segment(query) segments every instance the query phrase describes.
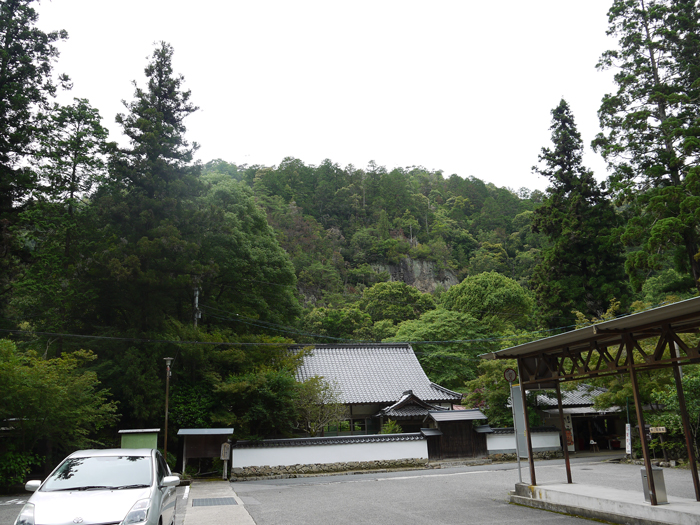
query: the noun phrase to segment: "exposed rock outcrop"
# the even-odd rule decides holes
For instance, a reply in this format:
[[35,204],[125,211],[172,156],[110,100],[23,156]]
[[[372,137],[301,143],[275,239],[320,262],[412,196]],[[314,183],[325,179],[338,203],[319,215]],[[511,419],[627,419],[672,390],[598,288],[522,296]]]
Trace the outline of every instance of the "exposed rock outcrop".
[[433,293],[438,285],[446,289],[460,283],[454,273],[449,270],[438,269],[436,263],[432,261],[420,260],[415,260],[407,257],[400,260],[398,264],[394,265],[384,264],[371,264],[372,268],[377,272],[388,272],[391,277],[391,281],[401,281],[416,288],[422,292],[427,293]]

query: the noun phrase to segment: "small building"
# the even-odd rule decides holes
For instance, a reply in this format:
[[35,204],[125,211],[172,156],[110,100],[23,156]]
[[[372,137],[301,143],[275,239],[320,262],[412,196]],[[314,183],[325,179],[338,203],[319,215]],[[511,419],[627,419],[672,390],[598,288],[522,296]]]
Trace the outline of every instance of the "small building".
[[155,428],[153,429],[127,429],[119,430],[118,434],[121,436],[121,448],[150,448],[155,449],[157,448],[158,436],[161,428]]
[[[594,405],[596,397],[608,391],[604,388],[580,383],[574,390],[562,390],[562,408],[569,452],[588,450],[592,440],[599,449],[619,449],[624,440],[625,428],[625,422],[622,418],[623,413],[620,407],[611,407],[607,409],[596,409]],[[544,415],[544,423],[559,428],[560,422],[556,399],[540,393],[537,397],[537,405]]]
[[469,409],[465,410],[430,410],[425,420],[431,427],[425,430],[438,430],[437,434],[425,434],[428,439],[428,447],[430,460],[469,457],[483,457],[488,455],[487,444],[487,434],[490,430],[489,426],[480,424],[486,421],[486,417],[479,409]]
[[197,429],[180,429],[177,435],[182,437],[180,453],[178,459],[178,466],[184,474],[189,459],[208,459],[221,457],[223,444],[230,443],[234,428],[199,428]]

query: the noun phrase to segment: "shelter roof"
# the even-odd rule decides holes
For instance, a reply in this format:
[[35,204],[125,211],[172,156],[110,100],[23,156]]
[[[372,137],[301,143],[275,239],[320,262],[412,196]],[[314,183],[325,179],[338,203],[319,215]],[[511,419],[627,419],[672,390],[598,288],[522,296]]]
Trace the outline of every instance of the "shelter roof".
[[178,435],[228,435],[233,434],[234,430],[233,428],[196,428],[192,429],[181,429],[178,431]]
[[[338,345],[312,345],[311,353],[303,358],[302,364],[297,371],[297,380],[304,381],[315,376],[320,376],[339,385],[341,403],[354,404],[393,403],[402,397],[407,390],[411,390],[419,398],[426,403],[460,402],[463,395],[431,382],[422,368],[411,346],[404,343],[378,343],[372,344]],[[292,350],[302,349],[305,345],[296,345]]]
[[430,411],[428,415],[430,418],[437,422],[459,421],[476,420],[487,420],[486,416],[478,409],[469,409],[465,410],[456,410],[434,411]]
[[487,359],[506,359],[555,353],[559,352],[564,348],[571,352],[587,350],[592,343],[618,344],[622,343],[624,335],[631,335],[635,340],[659,335],[659,327],[666,323],[670,323],[673,330],[677,333],[681,333],[685,331],[695,331],[700,324],[700,297],[690,299],[571,331],[561,334],[490,353],[480,356]]

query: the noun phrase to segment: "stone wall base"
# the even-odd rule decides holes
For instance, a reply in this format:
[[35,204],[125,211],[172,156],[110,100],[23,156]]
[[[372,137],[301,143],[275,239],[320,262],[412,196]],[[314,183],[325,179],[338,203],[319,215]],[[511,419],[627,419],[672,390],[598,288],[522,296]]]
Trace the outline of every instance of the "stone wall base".
[[[564,457],[563,451],[542,451],[533,453],[535,460],[539,460],[560,459]],[[487,457],[493,461],[497,461],[510,462],[517,461],[516,453],[503,453],[501,454],[492,454]]]
[[284,466],[274,466],[236,467],[231,470],[231,481],[241,481],[264,478],[269,479],[276,479],[302,477],[306,475],[318,475],[358,471],[368,471],[424,468],[428,467],[428,459],[424,458],[414,458],[416,459],[386,460],[314,464],[299,464]]

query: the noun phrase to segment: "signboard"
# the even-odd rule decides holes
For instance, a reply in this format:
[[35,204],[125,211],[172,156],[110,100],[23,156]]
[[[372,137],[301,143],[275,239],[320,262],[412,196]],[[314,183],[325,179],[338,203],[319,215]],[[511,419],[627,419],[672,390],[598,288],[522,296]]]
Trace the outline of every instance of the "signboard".
[[221,452],[220,459],[222,460],[226,460],[230,459],[231,451],[231,444],[227,442],[221,445]]
[[650,433],[666,433],[666,427],[650,427]]
[[632,443],[631,428],[631,424],[626,424],[625,440],[626,444],[625,446],[626,452],[626,454],[631,455],[632,453]]
[[568,450],[571,452],[575,452],[574,435],[572,421],[570,414],[564,414],[564,420],[565,432]]
[[519,455],[522,458],[528,458],[528,453],[527,442],[525,434],[525,423],[523,406],[520,386],[513,386],[511,396],[515,422],[515,428],[517,444],[516,444]]
[[511,368],[509,368],[504,371],[504,378],[510,383],[512,383],[516,378],[516,371]]

